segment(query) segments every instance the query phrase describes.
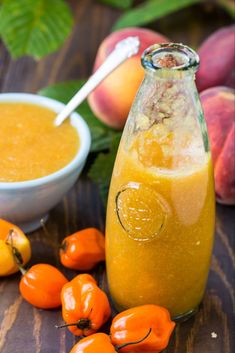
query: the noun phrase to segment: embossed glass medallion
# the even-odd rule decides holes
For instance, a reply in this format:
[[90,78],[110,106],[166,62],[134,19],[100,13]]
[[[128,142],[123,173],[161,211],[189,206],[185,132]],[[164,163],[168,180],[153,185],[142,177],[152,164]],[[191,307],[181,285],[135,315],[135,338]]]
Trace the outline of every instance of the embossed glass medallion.
[[116,209],[118,220],[123,228],[132,239],[139,241],[149,241],[160,235],[165,226],[169,212],[169,206],[162,196],[149,186],[144,185],[140,183],[130,182],[122,187],[122,189],[117,193],[116,200]]

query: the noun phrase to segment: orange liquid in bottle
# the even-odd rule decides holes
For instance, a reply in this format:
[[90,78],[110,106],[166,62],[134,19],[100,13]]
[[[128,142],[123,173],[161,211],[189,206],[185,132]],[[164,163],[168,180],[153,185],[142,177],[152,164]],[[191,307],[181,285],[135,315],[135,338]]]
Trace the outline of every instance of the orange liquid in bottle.
[[202,299],[208,274],[213,241],[214,225],[214,194],[213,175],[210,152],[205,153],[203,158],[198,158],[189,133],[181,132],[181,144],[179,151],[186,150],[185,154],[172,153],[172,147],[177,138],[173,133],[164,134],[159,126],[153,126],[150,130],[138,132],[127,145],[124,137],[120,145],[113,173],[108,202],[106,230],[107,269],[110,292],[117,308],[121,310],[143,304],[155,304],[165,306],[175,318],[196,309]]

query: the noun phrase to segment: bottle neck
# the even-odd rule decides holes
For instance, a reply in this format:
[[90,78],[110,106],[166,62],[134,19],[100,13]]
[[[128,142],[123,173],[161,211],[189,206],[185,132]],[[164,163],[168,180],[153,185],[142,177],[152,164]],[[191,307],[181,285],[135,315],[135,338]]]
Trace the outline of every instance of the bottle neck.
[[175,71],[163,68],[155,71],[145,68],[145,77],[149,79],[150,80],[161,80],[163,84],[164,80],[167,82],[173,82],[180,83],[180,81],[185,82],[192,82],[192,84],[195,80],[195,71],[194,69],[190,69],[183,71],[179,71],[175,70]]
[[[198,94],[195,83],[195,74],[199,61],[197,54],[187,47],[180,45],[167,45],[156,45],[147,49],[142,57],[142,64],[145,69],[145,77],[136,97],[130,113],[125,131],[127,140],[131,145],[131,137],[145,132],[149,130],[160,144],[163,136],[173,136],[173,145],[171,145],[174,151],[181,150],[189,144],[194,151],[200,150],[201,155],[208,150],[208,142],[205,124]],[[165,149],[167,152],[167,144],[165,143]]]

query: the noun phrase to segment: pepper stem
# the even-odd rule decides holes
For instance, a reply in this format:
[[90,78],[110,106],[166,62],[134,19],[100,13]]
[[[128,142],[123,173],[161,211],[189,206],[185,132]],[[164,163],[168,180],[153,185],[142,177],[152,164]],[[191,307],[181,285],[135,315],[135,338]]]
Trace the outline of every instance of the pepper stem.
[[22,265],[23,263],[23,259],[21,254],[18,249],[14,246],[13,241],[13,236],[14,230],[12,229],[10,229],[6,240],[6,244],[10,246],[11,248],[12,253],[14,260],[20,271],[23,276],[26,272],[27,272]]
[[55,325],[55,326],[57,329],[66,327],[75,326],[80,329],[83,330],[89,329],[91,326],[91,321],[87,318],[83,318],[77,321],[78,322],[64,324],[62,325]]
[[60,246],[60,248],[59,246],[60,250],[63,250],[61,251],[66,252],[68,245],[68,243],[65,239]]
[[126,343],[115,347],[115,349],[117,352],[121,349],[127,347],[125,346],[133,345],[143,342],[144,340],[148,338],[152,331],[152,328],[150,328],[147,334],[141,339],[137,341],[133,342],[128,342]]

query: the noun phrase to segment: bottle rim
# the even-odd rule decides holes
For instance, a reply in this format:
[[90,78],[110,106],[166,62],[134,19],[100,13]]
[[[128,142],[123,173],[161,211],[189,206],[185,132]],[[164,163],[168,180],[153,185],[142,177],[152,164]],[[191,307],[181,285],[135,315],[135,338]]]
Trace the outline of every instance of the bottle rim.
[[180,43],[158,43],[160,44],[155,44],[147,48],[143,53],[141,57],[141,62],[143,67],[152,71],[163,70],[170,70],[185,71],[191,69],[197,70],[199,66],[200,61],[199,56],[194,50],[187,46]]

